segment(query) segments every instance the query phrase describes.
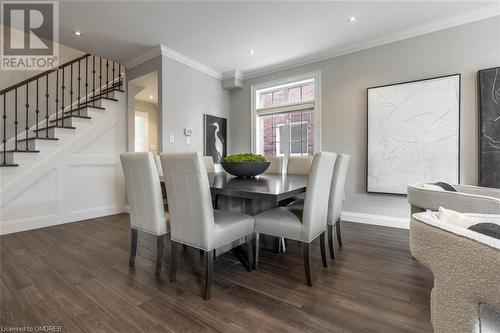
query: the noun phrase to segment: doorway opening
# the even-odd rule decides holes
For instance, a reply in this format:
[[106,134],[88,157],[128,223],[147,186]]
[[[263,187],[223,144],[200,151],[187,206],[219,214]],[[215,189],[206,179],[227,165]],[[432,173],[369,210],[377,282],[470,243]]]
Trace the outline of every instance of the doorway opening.
[[134,105],[129,105],[129,110],[134,110],[133,124],[130,129],[133,131],[133,146],[131,148],[136,152],[151,152],[156,155],[159,149],[158,140],[159,113],[158,100],[158,72],[154,71],[129,81],[129,91],[133,97],[128,102]]

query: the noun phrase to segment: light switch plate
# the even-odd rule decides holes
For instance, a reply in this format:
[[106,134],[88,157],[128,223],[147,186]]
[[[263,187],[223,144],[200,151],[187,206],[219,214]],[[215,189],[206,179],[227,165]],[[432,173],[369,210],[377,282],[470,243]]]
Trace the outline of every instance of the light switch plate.
[[185,139],[185,141],[186,145],[190,145],[191,143],[191,137],[190,136],[186,136]]
[[169,143],[172,144],[175,142],[175,138],[173,134],[172,133],[169,137]]

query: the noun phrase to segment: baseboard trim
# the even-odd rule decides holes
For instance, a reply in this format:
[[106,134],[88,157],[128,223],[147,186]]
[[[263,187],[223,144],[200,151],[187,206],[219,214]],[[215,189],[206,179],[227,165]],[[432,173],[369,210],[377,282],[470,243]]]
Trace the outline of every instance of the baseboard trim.
[[0,235],[4,235],[19,232],[54,226],[62,224],[76,222],[84,220],[112,215],[119,214],[124,212],[124,205],[110,205],[91,209],[77,210],[58,215],[56,214],[51,214],[40,216],[21,219],[2,222],[0,222]]
[[380,215],[362,213],[352,212],[342,212],[342,221],[376,225],[390,227],[405,229],[409,229],[410,223],[410,218],[397,217]]

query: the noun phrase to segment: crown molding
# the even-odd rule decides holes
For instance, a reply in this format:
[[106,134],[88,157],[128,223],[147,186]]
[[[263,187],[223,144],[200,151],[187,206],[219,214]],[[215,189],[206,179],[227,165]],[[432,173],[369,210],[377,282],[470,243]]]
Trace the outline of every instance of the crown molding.
[[217,79],[222,79],[222,73],[210,67],[187,56],[183,54],[164,45],[160,45],[161,50],[161,54],[190,67],[204,73]]
[[500,16],[500,4],[498,3],[493,5],[484,7],[468,13],[440,20],[440,21],[430,23],[396,33],[387,35],[381,38],[339,49],[334,49],[326,53],[313,55],[292,60],[250,71],[244,72],[242,76],[244,80],[250,79],[276,72],[321,61],[372,48],[419,36],[438,31],[493,17]]
[[126,68],[131,68],[141,64],[154,58],[158,56],[165,56],[171,59],[204,73],[217,79],[222,79],[222,74],[218,71],[181,53],[166,46],[161,44],[159,44],[150,48],[144,52],[128,60],[124,64]]

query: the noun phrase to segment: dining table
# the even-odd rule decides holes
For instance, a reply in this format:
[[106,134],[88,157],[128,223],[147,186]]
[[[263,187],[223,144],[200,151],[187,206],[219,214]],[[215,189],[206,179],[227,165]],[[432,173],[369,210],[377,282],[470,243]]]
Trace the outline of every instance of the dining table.
[[[279,174],[268,173],[250,178],[243,178],[232,176],[224,171],[207,174],[211,193],[214,203],[214,208],[239,212],[254,216],[264,211],[278,207],[304,194],[307,186],[307,175],[281,173]],[[280,251],[281,244],[278,238],[263,235],[260,239],[261,247],[268,250]],[[232,245],[232,251],[245,267],[247,264],[243,258],[241,246],[236,246]],[[226,252],[229,249],[217,249],[217,254]],[[160,176],[160,181],[164,187],[164,177]]]

